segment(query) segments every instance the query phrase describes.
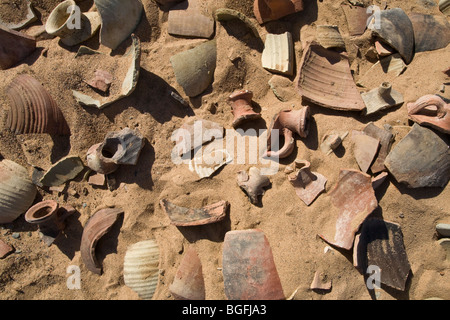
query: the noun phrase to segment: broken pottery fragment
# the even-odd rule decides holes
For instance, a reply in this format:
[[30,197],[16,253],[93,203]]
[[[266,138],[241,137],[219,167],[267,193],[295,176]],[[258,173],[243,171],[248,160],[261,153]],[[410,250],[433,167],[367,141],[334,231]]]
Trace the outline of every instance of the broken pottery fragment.
[[383,82],[379,87],[372,90],[368,92],[361,94],[363,100],[366,106],[365,114],[369,115],[385,109],[400,105],[404,102],[402,94],[396,90],[394,90],[389,82]]
[[[95,95],[88,95],[80,91],[72,90],[72,93],[77,102],[83,105],[95,107],[101,109],[121,99],[130,95],[135,90],[139,76],[141,51],[140,48],[140,40],[135,36],[131,34],[132,44],[129,50],[122,56],[118,58],[121,63],[128,67],[127,72],[123,79],[118,79],[121,83],[121,89],[120,93],[111,96]],[[81,46],[75,58],[84,55],[95,55],[98,59],[102,59],[103,53],[98,52],[87,47]]]
[[361,132],[357,132],[353,131],[352,138],[354,145],[354,155],[357,162],[362,172],[367,172],[373,162],[378,151],[379,145],[379,140]]
[[379,37],[385,41],[401,55],[407,65],[412,61],[414,53],[414,31],[413,26],[409,18],[401,8],[394,8],[387,10],[379,10],[374,12],[368,24],[368,28]]
[[355,36],[362,35],[365,31],[367,24],[367,20],[370,15],[368,9],[363,7],[357,6],[352,6],[345,4],[341,5],[342,10],[343,9],[346,19],[350,36]]
[[252,204],[259,204],[261,200],[258,198],[265,193],[264,189],[270,185],[270,179],[266,176],[261,174],[260,170],[256,167],[250,167],[248,175],[247,172],[242,170],[238,172],[237,178],[237,182],[240,188],[246,193],[250,200]]
[[27,169],[13,161],[6,159],[0,160],[0,224],[10,223],[17,219],[22,214],[32,205],[37,193],[36,187],[33,183],[29,176]]
[[121,208],[107,208],[96,211],[89,219],[84,226],[82,235],[80,249],[81,257],[88,270],[99,275],[102,273],[102,267],[96,256],[96,252],[95,252],[98,241],[111,229],[113,225],[124,212]]
[[401,74],[405,71],[407,67],[405,63],[399,54],[397,53],[390,55],[382,58],[378,61],[357,81],[357,85],[368,88],[372,88],[379,85],[379,82],[375,82],[379,78],[385,79],[384,83],[385,82],[392,82]]
[[325,185],[327,180],[324,176],[316,172],[312,172],[310,168],[310,163],[305,160],[295,160],[295,167],[294,172],[288,176],[288,179],[294,188],[297,195],[305,204],[309,206],[325,189]]
[[444,16],[435,16],[427,14],[411,13],[409,17],[413,26],[414,32],[415,52],[422,52],[435,50],[445,48],[450,42],[450,24]]
[[[272,157],[285,158],[292,154],[295,144],[294,133],[298,134],[302,138],[306,138],[309,132],[311,111],[308,105],[299,110],[282,110],[274,116],[268,129],[267,144],[267,150],[263,156],[264,157]],[[272,141],[273,135],[275,133],[278,138],[279,134],[284,136],[285,141],[283,146],[276,151],[272,150],[273,146],[277,141]],[[277,130],[278,132],[273,132]]]
[[203,43],[192,49],[173,55],[170,59],[171,64],[177,81],[183,89],[186,95],[190,97],[194,97],[199,95],[209,87],[213,81],[217,55],[215,39]]
[[385,159],[389,152],[394,141],[394,135],[390,132],[388,130],[379,128],[372,123],[370,123],[363,129],[363,133],[369,136],[378,140],[380,145],[376,158],[370,168],[372,173],[375,174],[386,170],[384,163]]
[[261,114],[254,111],[251,104],[253,96],[253,92],[249,90],[236,90],[229,96],[227,102],[231,106],[234,117],[232,124],[233,127],[236,128],[246,121],[254,119],[261,118]]
[[196,157],[189,161],[189,170],[192,172],[196,172],[200,179],[206,178],[212,175],[223,166],[228,163],[232,161],[232,157],[225,148],[220,150],[212,150],[211,152],[204,154],[202,151],[202,155]]
[[437,130],[445,133],[450,134],[450,104],[446,103],[442,98],[436,95],[425,95],[418,99],[416,102],[407,104],[408,113],[408,117],[415,122],[421,125],[427,126]]
[[0,240],[0,259],[2,259],[4,258],[14,251],[14,248],[9,245],[2,240]]
[[52,11],[46,21],[45,28],[47,34],[59,37],[62,43],[69,46],[74,46],[83,42],[94,36],[101,25],[101,21],[99,13],[95,11],[91,12],[81,13],[79,8],[74,0],[66,0],[57,5]]
[[445,253],[445,259],[450,262],[450,239],[446,238],[442,238],[444,239],[439,239],[437,242],[441,248],[442,248]]
[[300,64],[297,88],[302,96],[321,106],[337,110],[352,111],[360,111],[366,108],[354,81],[347,56],[336,51],[326,49],[316,43],[311,43],[305,49]]
[[443,14],[447,16],[450,15],[450,0],[440,0],[438,4],[439,8],[439,9]]
[[432,130],[415,123],[412,127],[411,131],[395,146],[386,158],[385,162],[385,166],[398,182],[406,184],[408,188],[433,187],[444,187],[450,179],[450,156],[448,139],[437,134]]
[[438,234],[442,237],[446,237],[450,238],[450,224],[442,223],[438,223],[436,226],[436,230]]
[[106,176],[103,174],[97,173],[95,174],[90,176],[88,180],[89,185],[98,186],[104,186],[106,181]]
[[205,300],[205,287],[202,269],[202,265],[197,252],[194,248],[189,248],[185,253],[175,275],[173,282],[169,287],[170,293],[178,300]]
[[400,225],[382,220],[383,219],[369,218],[362,224],[360,238],[356,249],[358,253],[358,258],[361,264],[361,269],[366,271],[369,266],[376,266],[381,269],[379,273],[381,283],[398,290],[404,291],[407,279],[410,272],[410,266],[403,242],[403,236]]
[[270,21],[277,20],[283,17],[303,10],[303,0],[255,0],[253,8],[254,14],[257,20],[261,24]]
[[262,53],[262,67],[270,71],[275,73],[279,73],[287,75],[293,75],[294,71],[293,69],[294,63],[294,50],[292,36],[290,32],[286,32],[282,34],[272,34],[270,33],[266,35],[265,44],[264,49]]
[[292,84],[292,81],[286,77],[279,75],[274,74],[268,82],[268,83],[274,94],[280,101],[284,102],[288,101],[292,99],[297,99],[297,95],[298,95],[295,89]]
[[171,8],[168,15],[168,33],[172,35],[183,36],[187,37],[210,38],[214,31],[214,20],[211,18],[201,13],[196,2],[197,1],[185,1]]
[[378,206],[378,202],[372,185],[372,181],[369,175],[357,170],[349,169],[341,169],[338,182],[331,192],[329,192],[330,200],[332,205],[331,210],[331,216],[323,233],[319,235],[322,239],[331,244],[344,249],[349,250],[352,248],[356,232],[364,221]]
[[0,17],[0,24],[10,29],[17,30],[22,28],[36,21],[37,19],[36,15],[33,10],[31,0],[25,0],[18,3],[13,2],[9,2],[5,1],[0,4],[0,10],[3,10],[1,6],[10,6],[9,10],[13,9],[15,14],[14,17],[8,17],[8,21],[4,20]]
[[386,44],[381,41],[375,41],[375,48],[377,52],[380,57],[388,56],[395,53],[395,50],[391,48],[388,44]]
[[373,177],[372,180],[372,186],[375,191],[379,186],[381,186],[384,181],[385,181],[388,176],[388,172],[383,172],[379,174],[378,175]]
[[316,271],[312,282],[310,285],[310,289],[312,290],[327,291],[331,290],[332,286],[332,284],[331,280],[328,280],[327,277],[322,274],[318,271]]
[[252,32],[255,37],[260,38],[260,36],[259,32],[257,28],[252,21],[247,16],[240,12],[232,9],[226,8],[220,8],[215,11],[215,17],[217,21],[227,21],[237,19],[243,22]]
[[152,299],[158,285],[160,270],[159,266],[160,254],[159,246],[155,240],[151,239],[138,242],[128,247],[124,259],[123,270],[124,284],[138,294],[141,299],[146,300]]
[[31,76],[26,74],[22,74],[14,78],[10,84],[6,87],[6,93],[10,102],[10,108],[8,111],[8,116],[6,125],[9,130],[17,134],[37,134],[46,133],[52,135],[70,135],[70,130],[64,116],[54,100],[40,82]]
[[200,120],[194,119],[190,119],[180,127],[179,132],[177,132],[175,141],[176,143],[176,152],[178,156],[184,155],[200,147],[206,143],[212,141],[216,139],[223,138],[224,132],[223,134],[224,128],[218,124],[212,121],[201,119]]
[[55,200],[46,200],[38,203],[31,207],[25,214],[25,220],[29,223],[38,225],[41,236],[44,243],[49,247],[54,242],[60,233],[62,233],[66,226],[65,221],[70,215],[77,211],[71,206],[60,206]]
[[88,84],[88,85],[105,93],[107,92],[112,82],[113,78],[113,77],[108,71],[99,69],[95,71],[95,77],[90,80],[85,82]]
[[178,206],[164,199],[160,201],[160,205],[170,219],[172,224],[176,226],[196,226],[208,224],[218,222],[224,219],[228,211],[229,205],[228,201],[220,201],[216,203],[209,205],[203,207],[199,209],[195,208],[196,209],[187,208]]
[[78,174],[84,170],[84,164],[78,156],[68,156],[63,158],[51,166],[44,174],[40,180],[41,184],[48,187],[55,186],[59,186],[70,180],[74,179]]
[[317,36],[317,40],[321,46],[327,49],[334,48],[345,49],[345,43],[339,31],[338,26],[332,25],[318,25],[316,34]]
[[323,136],[320,146],[320,150],[325,154],[328,155],[330,154],[342,144],[342,142],[348,134],[348,131],[344,132],[331,131]]
[[256,229],[251,229],[247,230],[237,230],[226,232],[223,247],[223,273],[225,292],[226,297],[230,300],[280,300],[285,299],[280,279],[275,264],[269,242],[262,230]]
[[0,70],[4,70],[8,69],[12,67],[27,57],[36,50],[36,39],[23,33],[5,27],[0,24]]

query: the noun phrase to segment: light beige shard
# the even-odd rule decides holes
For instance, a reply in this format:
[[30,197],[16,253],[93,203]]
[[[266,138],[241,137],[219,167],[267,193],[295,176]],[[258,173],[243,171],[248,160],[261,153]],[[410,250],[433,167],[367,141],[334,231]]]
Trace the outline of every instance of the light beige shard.
[[262,54],[262,64],[263,68],[275,73],[279,73],[287,75],[293,75],[293,67],[294,53],[292,36],[290,32],[286,32],[282,34],[267,34],[265,42],[265,47]]

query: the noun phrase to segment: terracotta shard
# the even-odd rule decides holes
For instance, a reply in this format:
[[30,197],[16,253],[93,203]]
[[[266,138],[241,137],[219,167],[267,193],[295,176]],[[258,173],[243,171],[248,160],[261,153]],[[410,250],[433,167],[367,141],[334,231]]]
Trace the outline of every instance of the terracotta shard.
[[223,138],[223,134],[224,128],[217,123],[207,120],[202,119],[198,120],[190,120],[183,124],[180,128],[179,135],[177,135],[176,143],[177,153],[179,157],[190,152],[200,147],[206,143],[212,141],[216,139]]
[[194,1],[184,1],[170,10],[168,16],[168,33],[172,35],[182,36],[186,37],[209,38],[211,37],[214,31],[214,21],[212,18],[202,14],[198,7]]
[[379,56],[382,57],[388,56],[395,53],[395,50],[391,48],[388,44],[386,44],[381,41],[375,41],[375,48]]
[[366,106],[365,114],[369,115],[377,112],[383,110],[397,106],[404,102],[402,94],[398,91],[393,89],[391,84],[388,82],[383,82],[379,87],[372,90],[368,92],[361,94],[363,100]]
[[36,42],[35,38],[19,32],[0,25],[0,69],[4,70],[12,67],[27,57],[36,50]]
[[235,128],[239,127],[242,123],[249,120],[261,118],[261,114],[254,111],[251,104],[253,96],[253,92],[249,90],[236,90],[229,96],[227,102],[231,106],[234,117],[232,125]]
[[372,218],[366,220],[362,225],[360,237],[357,249],[359,258],[361,263],[362,270],[367,270],[368,266],[374,265],[381,269],[380,278],[381,283],[398,290],[405,291],[406,282],[410,272],[410,266],[403,241],[403,236],[400,225],[378,219]]
[[101,264],[97,259],[95,251],[97,243],[111,228],[113,225],[124,212],[121,208],[106,208],[98,211],[89,219],[84,227],[82,235],[80,249],[81,257],[88,270],[99,275],[102,273],[102,268]]
[[323,136],[321,142],[320,149],[324,154],[328,155],[330,154],[342,144],[342,142],[348,134],[348,132],[341,132],[331,131]]
[[344,12],[347,22],[349,32],[350,36],[355,36],[362,35],[365,31],[367,24],[367,20],[370,15],[368,12],[367,8],[362,7],[358,6],[352,6],[344,4],[341,6]]
[[363,222],[378,206],[378,204],[372,184],[371,176],[357,170],[347,169],[342,169],[340,172],[339,180],[335,187],[329,194],[332,206],[332,217],[327,223],[326,230],[323,234],[319,235],[325,241],[335,246],[348,250],[352,248],[354,241],[355,235]]
[[385,160],[385,166],[398,182],[406,184],[409,188],[432,187],[444,187],[450,179],[450,160],[449,143],[447,138],[438,135],[430,129],[421,126],[415,123],[409,133],[394,147]]
[[264,49],[262,53],[262,67],[269,71],[282,74],[289,75],[293,75],[294,71],[294,46],[291,33],[287,32],[281,34],[272,34],[270,33],[266,35],[265,44]]
[[414,53],[414,31],[413,26],[409,18],[401,8],[395,8],[393,9],[376,11],[371,18],[371,20],[368,25],[368,28],[372,30],[377,36],[381,38],[400,54],[407,64],[411,63]]
[[208,224],[218,222],[224,219],[228,211],[229,205],[228,201],[220,201],[216,203],[209,205],[199,209],[195,208],[196,209],[181,207],[176,205],[164,199],[160,201],[161,208],[163,209],[170,219],[172,224],[176,226],[196,226]]
[[14,251],[13,247],[12,247],[6,243],[4,241],[0,240],[0,259],[2,259],[4,258]]
[[99,69],[95,71],[95,75],[94,78],[88,81],[87,82],[88,85],[105,93],[108,91],[113,79],[113,77],[108,71]]
[[205,287],[202,269],[202,265],[196,250],[192,248],[189,248],[184,255],[173,281],[169,288],[172,295],[178,300],[205,300]]
[[252,229],[248,230],[242,230],[230,231],[226,233],[223,246],[223,270],[224,284],[226,297],[230,300],[280,300],[285,298],[273,257],[271,248],[267,238],[261,230],[257,229]]
[[427,14],[411,13],[409,17],[413,26],[414,32],[415,52],[422,52],[440,49],[446,47],[450,42],[450,24],[444,16],[435,16]]
[[338,26],[332,25],[318,25],[316,33],[317,37],[317,41],[319,42],[321,46],[327,49],[334,48],[345,49],[345,43],[339,31]]
[[303,0],[255,0],[253,9],[255,17],[260,24],[270,21],[279,19],[283,17],[303,10]]
[[240,188],[246,193],[250,200],[252,204],[259,204],[260,202],[259,197],[265,193],[264,189],[270,185],[270,181],[268,177],[261,174],[260,170],[256,167],[250,167],[248,175],[246,171],[239,171],[237,177],[237,182]]
[[374,138],[363,133],[357,133],[353,132],[352,138],[354,145],[354,155],[357,162],[362,172],[367,172],[372,164],[378,151],[379,146],[380,142],[378,139]]
[[298,80],[297,86],[300,94],[304,97],[321,106],[337,110],[352,111],[359,111],[364,110],[365,106],[363,101],[354,81],[350,68],[348,57],[336,51],[326,49],[319,45],[312,43],[306,47],[300,64]]
[[43,86],[34,78],[28,75],[22,74],[13,79],[6,89],[6,93],[10,101],[10,108],[8,112],[7,124],[6,125],[8,129],[17,134],[37,134],[44,133],[58,135],[70,135],[70,130],[64,117],[61,111],[54,100]]
[[325,189],[325,185],[327,180],[324,176],[318,173],[311,171],[309,162],[305,160],[295,160],[295,172],[289,175],[288,179],[294,188],[297,195],[305,204],[309,206]]
[[388,130],[382,129],[378,127],[372,123],[370,123],[363,129],[363,133],[375,139],[379,140],[380,146],[375,160],[370,168],[371,172],[374,174],[387,170],[384,164],[385,159],[389,153],[391,149],[392,144],[394,141],[394,135],[390,132]]
[[437,130],[445,133],[450,134],[450,104],[446,103],[442,98],[436,95],[425,95],[418,99],[416,102],[407,104],[408,113],[408,117],[415,122],[422,125],[430,127]]

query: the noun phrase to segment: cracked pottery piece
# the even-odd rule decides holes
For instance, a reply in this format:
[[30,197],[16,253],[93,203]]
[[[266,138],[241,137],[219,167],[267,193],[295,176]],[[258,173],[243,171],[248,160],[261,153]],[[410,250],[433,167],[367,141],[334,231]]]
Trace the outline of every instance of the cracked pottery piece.
[[354,155],[359,167],[360,167],[361,171],[366,173],[368,171],[372,164],[378,151],[380,142],[379,140],[363,133],[364,132],[357,132],[353,131],[352,138],[354,145]]
[[304,10],[303,0],[255,0],[253,7],[254,14],[257,20],[261,24],[270,21],[277,20],[288,15]]
[[320,146],[320,150],[326,155],[330,154],[341,145],[343,141],[346,137],[348,135],[348,131],[344,132],[331,131],[331,132],[325,134],[322,139]]
[[409,17],[413,26],[414,32],[415,52],[420,52],[431,51],[444,48],[450,43],[450,24],[444,16],[433,15],[417,13],[411,13]]
[[408,113],[408,117],[415,122],[421,125],[427,126],[447,134],[450,134],[450,104],[446,103],[442,98],[436,95],[425,95],[420,98],[415,102],[407,104]]
[[23,33],[5,27],[0,24],[0,70],[4,70],[8,69],[12,67],[27,57],[35,51],[36,47],[36,39]]
[[160,201],[161,207],[170,219],[172,224],[176,226],[196,226],[208,224],[218,222],[224,219],[228,211],[229,207],[229,203],[223,200],[213,204],[205,206],[199,209],[195,208],[194,209],[190,208],[181,207],[174,204],[165,199]]
[[168,33],[172,35],[199,38],[205,38],[209,39],[213,35],[215,23],[213,19],[201,13],[196,2],[191,0],[189,1],[184,1],[178,5],[174,6],[169,12],[168,17]]
[[43,175],[40,179],[39,182],[44,186],[50,187],[55,186],[59,186],[70,180],[74,179],[78,174],[84,170],[84,164],[78,156],[66,156],[51,166]]
[[[8,28],[13,30],[17,30],[23,28],[36,21],[37,17],[33,9],[32,4],[30,0],[25,0],[26,6],[25,11],[26,9],[26,14],[24,17],[23,13],[17,13],[17,17],[22,20],[17,21],[15,18],[14,21],[12,21],[8,22],[4,21],[0,18],[0,25],[2,25]],[[3,5],[13,5],[16,3],[5,3]],[[15,7],[20,10],[21,9],[22,9],[19,4],[19,6]]]
[[310,162],[303,160],[295,160],[295,166],[294,173],[291,173],[288,177],[289,182],[292,184],[298,197],[308,206],[324,191],[327,180],[323,175],[316,172],[312,172],[310,168]]
[[388,82],[383,82],[380,87],[374,89],[368,92],[360,94],[362,97],[366,106],[365,115],[369,115],[385,109],[394,107],[399,105],[404,102],[403,95],[398,91],[393,89],[391,84]]
[[291,33],[286,32],[282,34],[272,34],[270,33],[266,35],[265,43],[261,58],[262,62],[262,67],[267,70],[271,72],[276,73],[287,75],[294,75],[294,46]]
[[236,90],[229,96],[227,102],[231,106],[234,117],[232,124],[233,128],[237,128],[244,122],[250,120],[257,119],[261,118],[261,114],[254,111],[251,104],[253,96],[253,92],[249,90]]
[[280,300],[285,299],[280,279],[276,267],[269,242],[262,230],[256,229],[249,229],[247,230],[236,230],[227,232],[225,235],[222,254],[223,254],[223,274],[226,299],[233,300]]
[[448,182],[450,178],[450,156],[449,147],[450,143],[447,137],[439,135],[432,130],[415,123],[412,127],[411,131],[393,148],[386,158],[385,162],[385,166],[398,182],[405,184],[409,188],[432,187],[444,187]]
[[248,173],[245,171],[239,171],[237,177],[237,182],[240,188],[246,193],[250,200],[252,204],[260,204],[260,196],[264,195],[265,191],[264,189],[270,185],[270,179],[266,176],[261,174],[260,170],[256,167],[251,167]]
[[364,221],[378,206],[378,202],[372,184],[371,176],[360,171],[351,169],[341,169],[338,182],[333,189],[329,193],[330,200],[332,205],[330,218],[326,223],[323,233],[319,235],[323,240],[330,244],[343,249],[350,250],[353,245],[356,233]]
[[102,265],[98,260],[95,252],[98,241],[111,229],[113,225],[124,212],[121,208],[105,208],[94,213],[85,224],[82,235],[80,249],[81,257],[88,270],[99,275],[102,273]]
[[378,140],[380,145],[378,152],[374,161],[370,168],[371,172],[374,174],[387,170],[384,164],[385,159],[389,153],[391,149],[392,144],[394,141],[394,135],[387,130],[379,128],[371,122],[364,128],[362,132],[367,135]]
[[297,86],[300,95],[317,104],[324,107],[338,110],[349,111],[362,111],[365,107],[364,103],[354,81],[351,71],[347,55],[338,52],[333,50],[326,49],[315,43],[309,43],[305,49],[303,55],[300,65]]

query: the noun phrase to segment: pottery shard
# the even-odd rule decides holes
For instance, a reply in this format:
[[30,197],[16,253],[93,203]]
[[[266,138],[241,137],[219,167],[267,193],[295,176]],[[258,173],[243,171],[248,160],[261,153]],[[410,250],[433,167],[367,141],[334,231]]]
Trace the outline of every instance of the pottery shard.
[[445,133],[450,134],[450,104],[445,102],[440,96],[434,95],[426,95],[421,97],[413,103],[407,103],[408,117],[415,122],[421,125],[427,126],[442,132]]
[[216,10],[214,14],[217,21],[227,21],[237,19],[244,23],[252,32],[255,37],[260,38],[260,35],[258,30],[256,26],[251,19],[250,20],[247,16],[240,12],[232,9],[226,8],[220,8]]
[[267,34],[265,42],[265,47],[262,54],[262,67],[272,72],[279,73],[287,75],[293,75],[293,68],[294,50],[292,36],[290,32],[286,32],[282,34]]
[[223,138],[223,134],[224,128],[217,123],[207,120],[202,119],[198,120],[192,120],[187,122],[183,124],[179,130],[176,135],[176,151],[179,157],[194,150],[208,142],[212,141],[216,139]]
[[370,15],[367,8],[362,7],[358,6],[352,6],[344,4],[341,6],[344,12],[347,22],[350,36],[362,35],[365,31],[367,23],[367,20]]
[[450,15],[450,0],[440,0],[438,4],[439,6],[439,10],[446,15]]
[[356,248],[360,266],[364,272],[370,266],[376,266],[380,269],[379,273],[381,283],[398,290],[404,291],[406,282],[411,269],[403,241],[403,235],[401,231],[400,225],[379,219],[372,218],[366,220],[362,225],[360,237]]
[[437,134],[432,130],[414,123],[411,131],[394,147],[385,160],[385,165],[389,171],[397,181],[406,184],[409,188],[432,187],[444,187],[448,182],[450,178],[450,155],[448,138]]
[[354,81],[350,68],[348,57],[336,51],[326,49],[319,45],[312,43],[306,47],[300,64],[298,81],[297,86],[300,94],[304,97],[321,106],[337,110],[352,111],[359,111],[364,110],[365,106],[363,101]]
[[319,236],[327,242],[338,247],[348,250],[352,248],[356,232],[367,217],[378,207],[378,204],[372,184],[371,176],[357,170],[347,169],[341,169],[339,179],[337,184],[329,194],[332,207],[332,218],[325,224],[325,232]]
[[379,140],[380,146],[378,150],[378,153],[375,160],[370,168],[372,173],[375,174],[386,170],[384,163],[385,159],[389,153],[391,149],[392,144],[394,141],[394,135],[390,132],[388,130],[382,129],[378,127],[372,123],[370,123],[363,129],[363,133],[371,137]]
[[339,31],[338,26],[330,25],[318,25],[316,35],[317,33],[317,40],[323,47],[327,49],[332,48],[336,48],[345,49],[345,43]]
[[389,82],[383,82],[381,86],[370,91],[362,94],[361,95],[363,99],[366,106],[365,114],[368,115],[402,104],[404,102],[403,95],[399,92],[393,89]]
[[127,165],[136,165],[145,142],[143,135],[136,129],[134,130],[126,127],[118,132],[111,132],[106,135],[104,141],[110,140],[117,140],[123,148],[123,152],[120,153],[120,157],[113,157],[116,164],[120,164]]
[[249,230],[242,230],[230,231],[226,233],[223,246],[223,274],[225,291],[226,297],[230,300],[280,300],[285,298],[278,273],[274,261],[271,248],[267,238],[261,230],[257,229],[251,229]]
[[325,185],[328,180],[321,174],[317,173],[310,170],[310,163],[305,160],[295,160],[295,167],[294,171],[297,171],[288,176],[288,179],[294,188],[297,195],[305,204],[309,206],[325,189]]
[[4,70],[9,68],[21,61],[35,51],[36,47],[36,42],[35,38],[19,32],[0,25],[0,69]]
[[88,81],[87,82],[88,85],[103,92],[107,92],[112,82],[113,78],[113,76],[107,71],[98,69],[100,70],[95,70],[95,74],[94,78]]
[[0,240],[0,259],[2,259],[6,257],[9,254],[15,250],[11,247],[11,246],[4,242],[5,241]]
[[160,201],[161,207],[170,219],[172,224],[176,226],[195,226],[208,224],[218,222],[224,219],[228,211],[229,205],[228,201],[220,201],[216,203],[197,209],[187,208],[178,206],[164,199]]
[[51,187],[52,186],[57,186],[61,185],[66,182],[75,178],[84,168],[84,164],[78,156],[68,156],[56,162],[40,179],[40,183],[45,186]]
[[303,10],[303,0],[255,0],[253,10],[254,8],[254,14],[258,22],[262,24],[269,21],[276,20],[293,13],[298,12]]
[[444,16],[435,16],[427,14],[411,13],[409,17],[413,26],[414,32],[415,52],[420,52],[436,50],[446,47],[450,42],[450,24]]
[[196,6],[191,4],[192,1],[184,1],[170,10],[168,17],[168,34],[189,37],[210,38],[214,31],[214,20],[210,17],[203,15]]
[[259,169],[255,167],[250,167],[248,175],[246,171],[238,171],[237,182],[239,186],[248,196],[252,204],[258,204],[260,200],[259,201],[259,197],[265,193],[264,188],[270,186],[270,181],[268,177],[261,174]]
[[352,137],[354,144],[354,155],[359,167],[360,167],[361,171],[366,172],[368,171],[378,151],[379,145],[379,140],[370,136],[366,135],[363,133],[356,133],[354,130]]

